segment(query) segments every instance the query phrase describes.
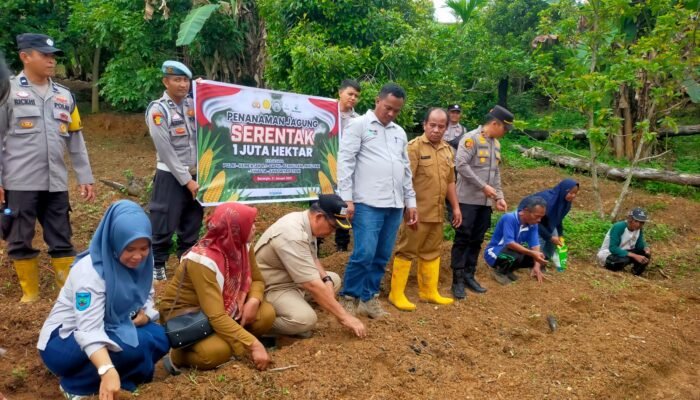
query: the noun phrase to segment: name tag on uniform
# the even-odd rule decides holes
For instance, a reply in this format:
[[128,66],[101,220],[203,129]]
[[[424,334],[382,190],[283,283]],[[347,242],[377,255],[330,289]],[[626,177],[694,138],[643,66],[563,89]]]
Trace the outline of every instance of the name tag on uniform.
[[421,156],[420,159],[429,159],[432,157],[429,155],[425,156]]

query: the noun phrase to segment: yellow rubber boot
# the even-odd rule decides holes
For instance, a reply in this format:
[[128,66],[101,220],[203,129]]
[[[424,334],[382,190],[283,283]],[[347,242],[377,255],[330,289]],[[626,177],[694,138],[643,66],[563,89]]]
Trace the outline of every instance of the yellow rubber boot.
[[416,309],[416,306],[407,299],[404,292],[410,271],[412,262],[395,256],[391,282],[391,290],[388,299],[390,303],[400,310],[405,311],[412,311]]
[[53,268],[55,275],[55,280],[57,288],[59,291],[64,285],[70,271],[71,266],[75,259],[74,255],[67,257],[60,257],[51,259],[51,264]]
[[419,289],[419,296],[422,301],[443,305],[454,303],[454,299],[441,296],[438,291],[439,274],[440,264],[440,257],[430,261],[419,259],[417,276]]
[[20,301],[22,303],[29,303],[39,300],[39,278],[38,259],[36,258],[27,259],[13,260],[13,264],[19,280],[23,295]]

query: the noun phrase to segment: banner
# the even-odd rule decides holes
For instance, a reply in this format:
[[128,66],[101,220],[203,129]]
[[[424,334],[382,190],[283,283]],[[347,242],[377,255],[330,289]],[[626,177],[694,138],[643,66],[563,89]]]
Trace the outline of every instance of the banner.
[[194,84],[194,95],[198,136],[198,199],[204,205],[213,205],[228,201],[255,203],[310,200],[316,198],[319,193],[334,193],[337,185],[336,163],[340,131],[340,125],[337,101],[332,99],[281,92],[204,80]]

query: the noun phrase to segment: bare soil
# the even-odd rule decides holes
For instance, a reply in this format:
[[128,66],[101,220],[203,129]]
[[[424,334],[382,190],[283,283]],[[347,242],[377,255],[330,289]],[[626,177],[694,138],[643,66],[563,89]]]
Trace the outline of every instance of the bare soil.
[[[625,210],[633,205],[654,206],[653,219],[671,227],[676,235],[663,243],[652,243],[655,261],[664,265],[663,275],[656,267],[640,279],[627,273],[613,273],[595,266],[594,255],[572,259],[569,271],[549,273],[544,284],[538,284],[521,271],[518,282],[506,287],[499,286],[480,264],[476,277],[490,290],[484,295],[469,294],[466,300],[442,308],[419,302],[417,312],[401,313],[381,298],[391,317],[378,321],[366,320],[370,334],[364,341],[351,337],[328,313],[319,310],[319,322],[311,340],[280,339],[273,355],[276,367],[293,366],[281,371],[258,372],[248,360],[235,361],[209,372],[189,371],[178,377],[168,377],[159,364],[154,382],[138,388],[139,399],[439,399],[700,399],[700,273],[700,204],[685,199],[633,190],[625,204]],[[0,347],[8,351],[0,360],[0,391],[10,400],[60,398],[57,379],[42,365],[35,346],[38,334],[57,294],[45,252],[41,257],[41,302],[20,306],[21,291],[3,247],[0,272]],[[85,117],[85,131],[95,177],[125,182],[125,172],[150,180],[155,164],[154,149],[140,115],[99,114]],[[98,183],[98,200],[91,205],[79,201],[77,190],[71,190],[74,243],[79,250],[85,249],[104,209],[113,201],[125,195]],[[526,170],[506,169],[503,178],[507,199],[512,206],[524,195],[557,183],[567,172],[548,167]],[[281,216],[300,207],[292,204],[262,205],[257,228],[260,232]],[[325,268],[341,273],[350,253],[333,253],[332,239],[323,245]],[[574,207],[585,210],[594,210],[589,177],[577,176],[583,187]],[[440,289],[447,296],[451,279],[449,267],[449,243],[444,243]],[[602,188],[607,209],[611,209],[620,184],[606,181]],[[407,296],[417,302],[416,277],[409,278]],[[558,330],[551,332],[546,320],[551,314],[558,322]],[[36,245],[45,250],[45,246],[37,234]],[[124,391],[120,398],[132,397]]]

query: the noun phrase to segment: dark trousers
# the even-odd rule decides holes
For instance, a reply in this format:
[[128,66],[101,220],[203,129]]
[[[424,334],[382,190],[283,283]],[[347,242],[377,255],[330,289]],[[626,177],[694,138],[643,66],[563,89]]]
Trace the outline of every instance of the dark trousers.
[[69,202],[68,192],[30,191],[21,191],[5,190],[6,208],[11,209],[11,215],[2,215],[2,235],[8,244],[8,255],[10,259],[28,259],[36,257],[40,251],[32,247],[32,243],[35,233],[36,220],[38,219],[43,231],[43,237],[48,247],[48,252],[50,256],[55,258],[73,256],[75,252],[71,240],[72,232],[69,214],[71,210]]
[[473,205],[460,203],[460,209],[462,213],[462,223],[455,231],[455,237],[451,253],[451,266],[453,270],[465,270],[467,275],[472,275],[476,272],[476,267],[482,244],[485,234],[490,226],[492,210],[490,206]]
[[151,200],[149,204],[150,218],[153,231],[153,242],[154,266],[161,267],[165,265],[169,257],[173,233],[177,233],[177,254],[178,259],[190,248],[195,244],[199,236],[203,215],[203,208],[192,196],[189,190],[180,184],[170,172],[156,170]]
[[494,267],[498,273],[505,274],[512,272],[517,269],[524,268],[534,268],[534,260],[531,256],[522,254],[507,248],[504,248],[499,254],[496,260]]
[[[152,322],[137,328],[139,343],[137,347],[132,347],[124,343],[114,334],[106,334],[122,348],[122,352],[115,352],[109,351],[110,358],[120,377],[121,388],[130,391],[135,391],[138,385],[152,380],[156,362],[167,354],[170,346],[163,327]],[[58,334],[60,328],[55,328],[44,350],[39,352],[42,359],[49,370],[59,377],[60,384],[67,393],[79,395],[98,394],[101,381],[95,367],[76,341],[73,333],[63,340]]]
[[[633,264],[632,273],[635,275],[641,275],[645,270],[649,263],[643,264],[639,263],[631,258],[627,256],[622,257],[611,254],[606,258],[605,267],[606,268],[613,271],[620,271],[624,269],[626,265]],[[629,252],[631,252],[638,255],[642,255],[650,259],[650,256],[646,254],[643,250],[634,249]]]
[[[339,249],[347,250],[350,242],[350,230],[338,229],[335,232],[335,239],[336,247]],[[320,249],[323,242],[323,238],[317,238],[317,258],[320,254]],[[318,202],[318,200],[312,200],[307,204],[311,205]]]

